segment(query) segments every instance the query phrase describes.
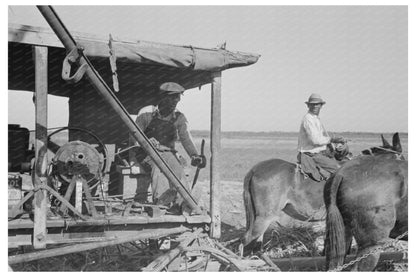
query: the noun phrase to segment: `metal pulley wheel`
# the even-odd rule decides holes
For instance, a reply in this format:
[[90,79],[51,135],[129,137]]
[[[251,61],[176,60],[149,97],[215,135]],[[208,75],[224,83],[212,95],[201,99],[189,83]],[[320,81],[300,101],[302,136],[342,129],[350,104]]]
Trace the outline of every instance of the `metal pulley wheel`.
[[[48,150],[52,151],[56,156],[58,152],[64,145],[61,143],[62,139],[61,135],[57,135],[60,133],[67,130],[72,132],[76,134],[77,136],[81,136],[87,134],[87,139],[89,135],[89,143],[91,139],[98,144],[92,145],[84,142],[84,146],[87,145],[92,148],[98,152],[101,159],[101,165],[100,169],[102,174],[104,174],[107,167],[107,163],[108,151],[104,143],[92,132],[86,129],[78,127],[74,127],[64,127],[57,130],[48,135]],[[69,150],[67,149],[75,146],[66,146],[67,142],[64,149]],[[58,137],[54,140],[52,138],[54,137]],[[75,141],[80,142],[79,139]]]
[[87,180],[99,178],[103,164],[103,158],[95,148],[89,144],[81,141],[71,141],[60,147],[53,158],[54,172],[59,178],[69,183],[74,176],[80,176]]

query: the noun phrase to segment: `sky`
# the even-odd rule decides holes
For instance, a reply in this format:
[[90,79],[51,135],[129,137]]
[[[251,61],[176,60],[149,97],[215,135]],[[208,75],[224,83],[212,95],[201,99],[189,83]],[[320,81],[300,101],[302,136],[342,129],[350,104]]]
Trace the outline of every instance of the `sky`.
[[[254,53],[262,55],[255,65],[223,71],[222,79],[222,131],[298,131],[301,119],[307,110],[305,103],[311,93],[319,93],[327,103],[321,111],[320,117],[327,130],[335,132],[351,131],[368,132],[408,132],[408,8],[404,6],[55,6],[56,11],[69,30],[104,35],[167,43],[212,48],[226,41],[228,50]],[[210,86],[206,85],[201,90],[195,89],[186,91],[178,107],[187,117],[192,130],[210,130]],[[34,126],[34,110],[30,92],[8,92],[8,122]],[[34,6],[8,6],[8,22],[48,27],[46,22]],[[67,98],[50,97],[49,126],[67,126]]]

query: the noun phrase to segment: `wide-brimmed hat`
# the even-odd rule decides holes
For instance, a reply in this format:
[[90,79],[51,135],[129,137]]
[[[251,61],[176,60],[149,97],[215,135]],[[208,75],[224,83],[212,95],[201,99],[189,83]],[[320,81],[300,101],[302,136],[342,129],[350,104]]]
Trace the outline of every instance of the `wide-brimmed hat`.
[[164,93],[165,95],[182,94],[185,90],[185,88],[178,84],[173,82],[165,82],[167,83],[163,83],[160,87],[160,91]]
[[308,100],[308,101],[304,102],[307,104],[324,104],[327,102],[323,101],[322,97],[318,94],[312,93],[314,94],[311,94]]

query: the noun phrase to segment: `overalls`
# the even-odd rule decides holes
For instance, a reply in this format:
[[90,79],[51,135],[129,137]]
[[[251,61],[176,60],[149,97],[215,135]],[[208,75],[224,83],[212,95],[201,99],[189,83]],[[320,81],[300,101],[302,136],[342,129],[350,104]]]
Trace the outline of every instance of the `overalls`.
[[[175,142],[178,138],[178,131],[175,125],[176,120],[180,114],[180,112],[175,112],[175,116],[169,121],[154,117],[147,127],[145,133],[148,138],[155,138],[162,145],[169,148],[169,150],[165,149],[159,151],[160,156],[164,159],[173,172],[181,181],[185,185],[188,190],[189,188],[183,167],[176,155],[175,146]],[[149,164],[151,168],[151,172],[153,199],[153,204],[164,205],[170,207],[173,203],[180,204],[183,200],[172,185],[150,157],[146,157],[143,162]]]

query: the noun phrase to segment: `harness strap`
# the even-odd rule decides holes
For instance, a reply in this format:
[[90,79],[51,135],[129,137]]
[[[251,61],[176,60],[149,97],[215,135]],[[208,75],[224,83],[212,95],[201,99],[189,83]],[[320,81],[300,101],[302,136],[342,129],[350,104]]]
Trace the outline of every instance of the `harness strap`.
[[[392,153],[396,155],[398,159],[404,157],[403,154],[397,151],[381,147],[375,146],[376,147],[371,147],[373,148],[381,150]],[[374,154],[371,150],[371,149],[372,148],[368,149],[371,155],[374,156]]]

